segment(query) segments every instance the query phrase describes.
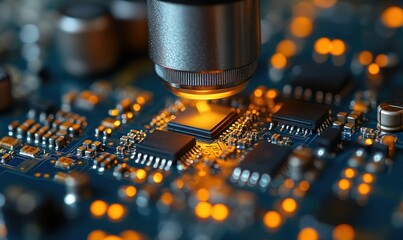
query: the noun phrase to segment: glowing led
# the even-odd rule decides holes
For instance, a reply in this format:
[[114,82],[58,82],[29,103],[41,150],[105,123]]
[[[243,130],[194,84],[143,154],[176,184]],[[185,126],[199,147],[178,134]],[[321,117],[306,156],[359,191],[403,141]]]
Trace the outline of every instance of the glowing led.
[[371,63],[368,67],[368,73],[371,73],[369,74],[375,75],[379,73],[380,71],[380,67],[375,63]]
[[137,96],[136,102],[141,105],[144,105],[146,101],[146,100],[143,96],[139,96],[138,98]]
[[214,220],[219,221],[223,221],[227,218],[229,214],[229,210],[227,206],[223,204],[215,204],[212,209],[212,213],[211,215]]
[[172,204],[174,199],[172,194],[168,192],[166,192],[162,194],[160,199],[162,203],[166,205],[170,205]]
[[375,59],[375,63],[379,65],[381,67],[386,67],[388,64],[389,59],[388,58],[385,54],[379,54]]
[[363,65],[369,65],[373,60],[373,54],[370,52],[366,50],[364,51],[362,51],[358,56],[358,61]]
[[332,48],[332,42],[327,38],[320,38],[315,42],[314,47],[315,51],[320,54],[329,54]]
[[90,206],[90,210],[91,214],[95,217],[100,217],[104,216],[107,210],[108,206],[109,205],[105,202],[101,200],[97,200],[93,202],[92,203]]
[[305,192],[309,190],[310,186],[309,182],[305,180],[304,180],[300,182],[299,185],[300,190]]
[[153,179],[154,183],[158,183],[157,184],[162,182],[163,178],[163,176],[160,172],[156,172],[155,174],[154,172]]
[[109,115],[113,117],[116,117],[119,113],[120,112],[116,109],[113,109],[109,110]]
[[335,56],[339,56],[344,54],[346,50],[346,46],[344,42],[345,41],[343,41],[339,39],[334,39],[331,43],[331,49],[330,53]]
[[399,7],[395,6],[392,6],[384,10],[381,16],[381,20],[383,24],[387,27],[392,28],[398,28],[402,26],[403,24],[403,9]]
[[312,20],[307,17],[303,16],[299,16],[294,18],[293,17],[290,28],[292,34],[297,37],[302,38],[304,38],[308,36],[312,33],[313,29],[313,25]]
[[355,170],[351,168],[348,168],[344,170],[344,176],[347,178],[351,178],[355,177],[356,173],[356,172]]
[[359,185],[357,189],[358,193],[362,195],[366,195],[370,193],[371,188],[368,184],[364,183],[363,183],[359,184]]
[[211,204],[207,202],[200,202],[196,205],[195,210],[195,212],[196,216],[202,219],[206,219],[210,217],[211,216],[212,208]]
[[298,240],[317,240],[319,239],[319,235],[318,233],[315,229],[311,228],[305,228],[301,230],[298,235]]
[[344,191],[349,189],[351,188],[351,184],[349,180],[345,179],[340,179],[338,183],[338,187],[340,190],[344,190]]
[[146,171],[143,169],[138,169],[136,172],[136,179],[141,180],[145,179],[147,175]]
[[103,240],[106,236],[107,235],[104,231],[100,230],[94,230],[92,231],[91,231],[87,237],[87,240]]
[[275,53],[271,58],[270,62],[273,67],[279,69],[283,69],[285,68],[287,64],[287,60],[285,56],[281,53]]
[[210,195],[208,190],[204,188],[199,188],[201,189],[198,189],[196,193],[196,197],[201,201],[206,201],[208,200]]
[[373,140],[371,139],[365,139],[365,143],[364,141],[365,145],[370,146],[373,144]]
[[267,91],[265,95],[266,98],[269,99],[274,99],[278,96],[278,92],[276,90],[272,89],[271,89]]
[[347,224],[341,224],[337,226],[336,226],[333,231],[333,239],[336,240],[353,240],[355,237],[355,232],[354,228]]
[[267,228],[271,229],[275,229],[279,227],[282,223],[282,218],[280,214],[278,212],[274,211],[269,211],[264,215],[263,220],[264,224]]
[[276,46],[276,51],[283,54],[283,55],[287,57],[291,57],[295,55],[297,50],[297,46],[296,45],[292,40],[287,39],[278,43],[277,48]]
[[281,206],[284,212],[288,213],[292,213],[296,211],[297,207],[297,202],[292,198],[287,198],[283,200]]
[[107,214],[110,219],[114,221],[118,221],[122,219],[124,216],[126,212],[126,209],[121,204],[115,203],[110,205],[107,211]]
[[125,195],[130,198],[132,198],[136,195],[137,191],[137,189],[133,186],[127,186],[125,189]]
[[258,98],[263,96],[263,89],[259,88],[257,88],[253,91],[255,92],[253,93],[255,97],[259,97]]
[[141,109],[141,105],[137,103],[135,103],[135,105],[134,103],[132,107],[135,112],[139,112]]
[[366,174],[363,174],[362,178],[363,182],[369,184],[373,182],[374,181],[374,177],[373,175],[369,173],[364,173]]

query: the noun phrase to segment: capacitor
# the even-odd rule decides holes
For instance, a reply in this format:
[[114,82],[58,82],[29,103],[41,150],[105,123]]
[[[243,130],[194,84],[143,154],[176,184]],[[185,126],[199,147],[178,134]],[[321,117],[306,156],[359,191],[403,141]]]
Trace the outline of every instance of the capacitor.
[[56,39],[62,65],[66,71],[73,75],[77,76],[94,75],[102,73],[112,69],[118,63],[119,52],[114,22],[107,8],[102,5],[94,3],[76,3],[64,7],[60,12],[61,15],[58,24],[57,38]]
[[393,102],[388,103],[384,102],[379,105],[377,109],[378,113],[377,116],[378,126],[381,130],[386,131],[398,131],[402,129],[403,129],[403,122],[402,118],[403,114],[403,104],[398,102]]
[[0,104],[0,112],[6,111],[6,110],[10,109],[11,106],[13,101],[12,92],[12,85],[11,76],[8,71],[5,67],[0,66],[0,95],[1,99]]
[[119,33],[119,38],[125,53],[134,54],[139,54],[147,52],[148,48],[148,41],[147,34],[148,36],[147,19],[147,7],[146,0],[114,0],[111,5],[111,11],[112,15],[117,22],[117,25]]

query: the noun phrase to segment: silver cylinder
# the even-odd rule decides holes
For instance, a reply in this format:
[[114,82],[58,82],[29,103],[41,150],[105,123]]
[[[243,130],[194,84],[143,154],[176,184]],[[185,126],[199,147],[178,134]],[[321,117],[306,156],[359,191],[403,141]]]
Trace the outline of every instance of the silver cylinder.
[[212,95],[211,98],[224,97],[225,93],[231,95],[241,90],[256,69],[260,48],[260,25],[259,0],[236,0],[206,1],[148,0],[149,44],[151,58],[155,65],[156,72],[175,93],[184,96],[180,93],[189,93],[185,97],[193,97],[190,95]]
[[80,76],[98,74],[109,70],[114,67],[118,60],[118,47],[114,25],[114,21],[104,6],[96,4],[84,3],[79,3],[69,6],[63,9],[58,23],[57,44],[62,64],[66,71],[73,75]]

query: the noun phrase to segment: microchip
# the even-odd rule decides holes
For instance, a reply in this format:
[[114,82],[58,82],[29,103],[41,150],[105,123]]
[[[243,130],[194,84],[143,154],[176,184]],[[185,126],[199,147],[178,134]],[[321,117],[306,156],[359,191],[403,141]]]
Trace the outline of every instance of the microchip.
[[36,147],[28,146],[30,145],[27,145],[23,146],[20,150],[20,154],[24,156],[27,156],[33,158],[39,154],[40,153],[40,149]]
[[19,140],[11,137],[5,136],[7,137],[3,137],[0,141],[0,147],[7,150],[14,150],[15,146],[19,143]]
[[344,95],[343,91],[348,84],[350,77],[349,72],[344,68],[333,65],[327,64],[318,64],[313,63],[307,64],[300,65],[300,71],[293,77],[295,77],[291,84],[293,88],[300,87],[304,89],[310,89],[313,93],[313,97],[316,92],[320,91],[324,94],[328,93]]
[[278,112],[274,113],[272,117],[273,121],[280,125],[286,125],[293,126],[299,128],[307,129],[318,132],[320,127],[324,127],[327,121],[330,117],[330,110],[327,106],[323,106],[323,105],[294,100],[287,100],[283,105]]
[[240,168],[243,170],[249,170],[250,173],[256,172],[261,175],[266,174],[270,176],[270,178],[274,178],[286,161],[291,152],[291,148],[287,147],[280,146],[266,142],[260,142],[252,151],[247,154],[242,162],[241,161]]
[[326,128],[316,140],[316,144],[318,147],[322,147],[328,150],[333,150],[336,146],[341,140],[341,130],[337,128],[328,127],[330,128]]
[[175,119],[168,123],[168,130],[183,133],[197,137],[209,139],[214,139],[228,127],[236,120],[237,116],[236,112],[232,111],[231,108],[219,105],[205,104],[202,109],[193,107],[187,107],[187,109],[176,117]]
[[60,157],[55,163],[55,167],[63,169],[70,169],[70,168],[73,164],[76,161],[72,159],[67,157]]
[[145,138],[145,139],[136,145],[136,152],[144,155],[153,156],[154,158],[158,158],[170,160],[177,160],[189,151],[196,146],[196,140],[194,137],[178,133],[173,132],[156,130]]
[[357,216],[360,216],[359,211],[360,213],[361,207],[357,203],[352,200],[348,199],[346,200],[342,200],[335,196],[331,195],[324,201],[322,201],[322,205],[319,208],[316,214],[316,218],[321,222],[334,226],[341,224],[353,224]]

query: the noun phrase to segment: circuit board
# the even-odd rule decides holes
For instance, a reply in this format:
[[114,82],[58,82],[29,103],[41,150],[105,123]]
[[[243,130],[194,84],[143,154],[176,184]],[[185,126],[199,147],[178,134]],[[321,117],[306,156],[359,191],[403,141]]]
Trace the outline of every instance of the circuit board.
[[0,239],[7,239],[326,239],[403,239],[403,139],[401,118],[403,79],[403,19],[398,27],[386,15],[392,3],[368,1],[319,1],[262,1],[262,47],[258,70],[244,91],[230,98],[206,101],[195,101],[178,98],[162,85],[147,55],[123,60],[115,70],[97,77],[74,77],[62,69],[56,48],[51,41],[45,48],[46,54],[41,71],[32,72],[31,62],[21,57],[22,46],[3,56],[13,76],[13,102],[11,108],[0,114]]

